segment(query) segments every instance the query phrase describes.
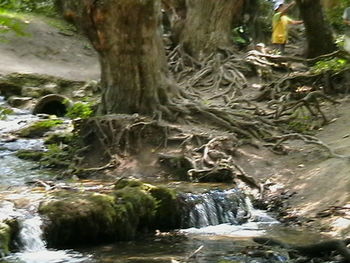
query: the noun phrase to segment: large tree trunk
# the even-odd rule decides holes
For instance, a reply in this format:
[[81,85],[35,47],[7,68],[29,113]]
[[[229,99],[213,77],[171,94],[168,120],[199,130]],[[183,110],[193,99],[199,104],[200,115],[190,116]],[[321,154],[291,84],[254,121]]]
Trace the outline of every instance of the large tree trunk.
[[161,104],[166,105],[169,85],[167,64],[159,25],[160,13],[160,1],[154,0],[111,0],[105,1],[83,0],[71,0],[71,7],[76,8],[75,19],[84,30],[99,55],[101,67],[102,102],[99,110],[101,114],[123,113],[128,114],[139,113],[145,115],[152,115],[158,112]]
[[187,11],[185,25],[180,38],[185,50],[194,57],[198,59],[211,53],[216,51],[220,47],[228,47],[232,45],[231,37],[231,31],[235,20],[241,15],[243,8],[244,0],[187,0]]
[[306,53],[307,57],[312,58],[325,54],[330,53],[336,50],[336,46],[334,43],[330,27],[324,18],[324,14],[322,6],[319,0],[297,0],[301,16],[304,22],[306,30],[307,44],[307,48]]

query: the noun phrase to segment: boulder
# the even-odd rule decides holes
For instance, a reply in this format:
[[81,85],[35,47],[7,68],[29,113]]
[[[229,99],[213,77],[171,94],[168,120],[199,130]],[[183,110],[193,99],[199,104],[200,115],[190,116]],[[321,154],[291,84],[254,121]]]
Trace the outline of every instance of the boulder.
[[67,247],[72,247],[124,240],[132,240],[140,233],[146,232],[153,229],[166,229],[175,228],[179,226],[178,218],[180,217],[176,203],[176,195],[169,189],[158,187],[133,180],[120,180],[113,191],[108,194],[104,193],[82,192],[60,191],[47,201],[40,203],[39,213],[45,217],[44,231],[44,236],[49,247],[54,247],[58,248]]

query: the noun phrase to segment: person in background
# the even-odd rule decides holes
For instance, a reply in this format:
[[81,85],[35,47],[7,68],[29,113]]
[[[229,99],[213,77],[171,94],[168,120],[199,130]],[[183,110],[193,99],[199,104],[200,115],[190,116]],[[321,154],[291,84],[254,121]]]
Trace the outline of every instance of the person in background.
[[344,44],[344,48],[349,54],[350,52],[350,7],[349,7],[345,9],[343,15],[343,19],[346,26],[345,35]]
[[288,40],[288,25],[291,24],[295,25],[304,23],[302,22],[304,21],[294,20],[290,18],[286,15],[289,9],[295,5],[294,1],[289,4],[285,4],[280,2],[276,3],[274,8],[275,12],[272,23],[272,43],[277,46],[281,54],[284,54],[285,48],[285,46]]

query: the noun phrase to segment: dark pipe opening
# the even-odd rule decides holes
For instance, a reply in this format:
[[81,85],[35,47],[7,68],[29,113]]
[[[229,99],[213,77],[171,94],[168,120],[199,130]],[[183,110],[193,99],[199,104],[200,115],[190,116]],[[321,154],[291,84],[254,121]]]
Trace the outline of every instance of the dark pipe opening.
[[67,112],[67,108],[66,105],[59,101],[50,101],[52,102],[48,102],[42,106],[41,110],[36,113],[42,113],[51,115],[55,115],[59,117],[63,117]]
[[40,114],[40,113],[44,114],[55,115],[59,117],[64,117],[67,112],[68,108],[72,106],[72,102],[66,97],[58,94],[51,94],[45,96],[41,98],[35,106],[33,110],[33,114]]

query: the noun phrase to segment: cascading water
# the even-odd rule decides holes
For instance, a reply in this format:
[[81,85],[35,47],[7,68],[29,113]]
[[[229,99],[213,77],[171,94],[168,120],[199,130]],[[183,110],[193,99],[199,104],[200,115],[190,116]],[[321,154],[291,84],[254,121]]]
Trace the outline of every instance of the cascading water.
[[198,234],[212,234],[238,236],[252,236],[261,235],[263,231],[262,225],[269,225],[277,223],[277,221],[269,216],[265,212],[254,209],[249,198],[243,193],[236,189],[231,189],[229,190],[215,190],[200,194],[187,193],[182,196],[185,206],[183,218],[184,218],[183,225],[185,229],[181,230],[182,232]]
[[91,262],[90,257],[74,251],[68,250],[50,250],[46,248],[46,244],[42,238],[42,218],[38,215],[27,215],[27,218],[21,219],[21,229],[19,235],[19,240],[21,251],[10,256],[5,258],[6,262],[13,263],[21,262],[26,263],[72,263]]
[[19,235],[19,239],[20,239],[22,244],[25,251],[29,251],[32,252],[45,250],[45,243],[42,239],[42,229],[41,231],[42,219],[37,215],[23,221],[21,225],[21,230]]
[[183,224],[184,227],[195,227],[199,228],[211,225],[216,225],[225,223],[236,224],[240,224],[246,221],[248,218],[249,211],[245,201],[245,196],[239,191],[235,189],[229,190],[216,190],[201,194],[197,194],[187,193],[183,195],[184,203],[186,203],[183,217],[185,220]]
[[[27,181],[39,178],[49,178],[53,175],[49,172],[35,169],[36,165],[32,162],[19,159],[13,154],[20,149],[33,150],[44,150],[43,139],[20,139],[12,140],[9,134],[23,127],[29,123],[39,119],[37,116],[32,115],[29,111],[14,109],[13,113],[8,115],[6,119],[0,120],[0,135],[2,135],[0,145],[0,187],[2,191],[0,194],[0,222],[9,219],[14,219],[18,221],[20,226],[20,230],[18,238],[18,253],[14,253],[5,258],[6,262],[12,263],[69,263],[90,262],[89,256],[84,256],[80,253],[69,250],[51,250],[46,248],[46,244],[42,238],[42,219],[36,213],[39,201],[43,198],[43,194],[39,192],[34,192],[29,188],[24,186]],[[7,106],[5,101],[0,96],[0,106]]]

